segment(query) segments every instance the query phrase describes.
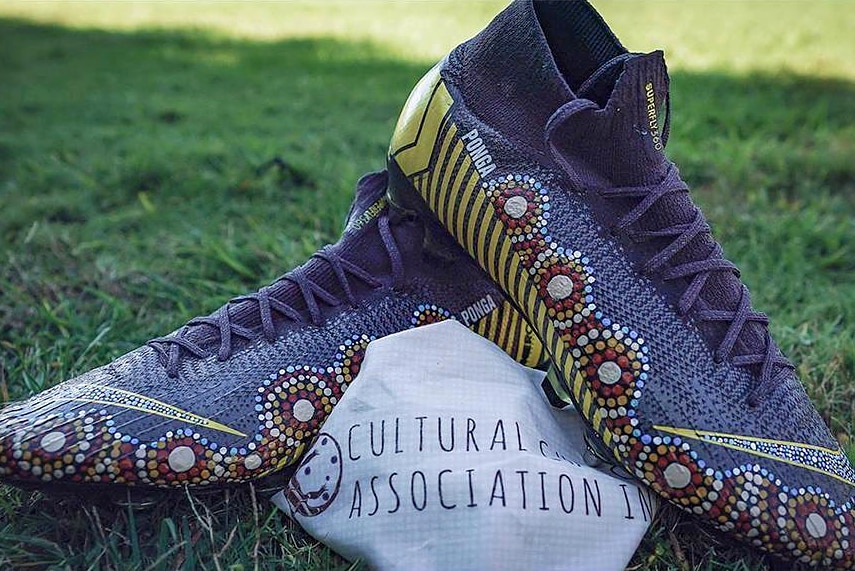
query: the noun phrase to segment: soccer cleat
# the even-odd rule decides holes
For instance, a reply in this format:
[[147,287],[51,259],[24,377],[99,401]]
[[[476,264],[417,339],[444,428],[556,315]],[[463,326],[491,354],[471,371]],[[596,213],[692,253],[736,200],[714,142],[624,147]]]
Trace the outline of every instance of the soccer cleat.
[[406,103],[392,139],[389,161],[391,197],[402,207],[434,215],[519,307],[553,358],[563,384],[556,392],[569,394],[608,450],[631,473],[678,506],[750,544],[790,560],[846,569],[855,567],[855,473],[768,332],[766,316],[753,310],[735,264],[725,259],[675,167],[663,154],[668,137],[668,78],[662,53],[628,54],[592,7],[584,2],[536,2],[520,0],[508,7],[479,35],[456,48],[421,80]]
[[165,488],[183,485],[219,485],[259,479],[293,464],[359,371],[366,345],[373,339],[452,317],[496,342],[522,364],[535,365],[543,361],[543,348],[499,289],[455,244],[440,257],[424,249],[425,228],[417,219],[390,208],[386,202],[386,172],[362,177],[342,240],[317,252],[307,263],[251,295],[235,298],[211,315],[195,319],[169,336],[158,338],[108,364],[0,411],[0,481],[24,486],[68,483],[117,484]]

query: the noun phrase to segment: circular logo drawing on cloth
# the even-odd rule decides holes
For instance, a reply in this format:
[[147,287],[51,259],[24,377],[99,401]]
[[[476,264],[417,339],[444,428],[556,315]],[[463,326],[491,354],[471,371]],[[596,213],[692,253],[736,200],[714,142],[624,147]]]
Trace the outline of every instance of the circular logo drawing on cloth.
[[288,483],[285,494],[295,512],[304,516],[315,516],[321,513],[331,505],[338,493],[342,478],[342,458],[340,446],[334,438],[327,433],[323,432],[318,435],[316,442],[304,459]]

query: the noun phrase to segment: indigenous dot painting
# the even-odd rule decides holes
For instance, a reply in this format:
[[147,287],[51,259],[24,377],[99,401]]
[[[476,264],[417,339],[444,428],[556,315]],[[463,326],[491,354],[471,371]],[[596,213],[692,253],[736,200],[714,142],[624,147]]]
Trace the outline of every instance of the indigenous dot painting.
[[[821,473],[853,485],[855,478],[842,450],[675,427],[648,426],[635,416],[649,375],[648,349],[643,338],[626,326],[614,322],[597,307],[594,271],[582,252],[573,251],[553,241],[549,231],[550,201],[548,188],[530,176],[514,174],[491,180],[481,185],[525,271],[529,273],[550,320],[575,361],[579,381],[567,380],[588,418],[605,425],[605,439],[636,476],[686,511],[705,516],[722,530],[740,535],[756,546],[775,552],[785,550],[798,560],[816,565],[855,566],[854,551],[850,546],[855,510],[852,500],[839,506],[819,488],[789,486],[761,463],[764,457]],[[724,471],[711,469],[692,447],[689,441],[699,441],[752,454],[759,462],[736,466]]]
[[432,305],[419,305],[416,311],[414,311],[411,323],[414,327],[440,322],[451,318],[451,313],[444,309],[431,304]]
[[[360,370],[366,348],[373,336],[355,335],[341,345],[332,363],[325,365],[289,365],[274,372],[259,382],[254,406],[258,422],[257,429],[250,435],[142,395],[106,386],[82,383],[56,389],[51,401],[72,400],[87,405],[72,413],[46,415],[31,424],[26,419],[11,427],[0,440],[0,475],[15,474],[17,479],[48,482],[60,480],[72,482],[138,484],[166,487],[187,484],[238,483],[257,478],[293,463],[312,439]],[[123,409],[129,409],[169,419],[171,428],[154,441],[144,441],[122,431],[119,420],[102,405]],[[418,326],[451,318],[451,313],[437,305],[422,304],[412,315],[412,326]],[[199,426],[244,437],[239,445],[225,446],[199,433]]]
[[633,330],[612,321],[598,310],[593,294],[594,274],[582,252],[568,250],[553,241],[548,230],[550,203],[547,188],[530,177],[509,175],[502,179],[483,183],[483,188],[512,243],[512,248],[533,280],[540,298],[546,306],[549,318],[563,341],[568,347],[586,382],[596,395],[592,405],[613,434],[619,450],[625,453],[638,423],[634,413],[648,374],[647,348],[643,339]]

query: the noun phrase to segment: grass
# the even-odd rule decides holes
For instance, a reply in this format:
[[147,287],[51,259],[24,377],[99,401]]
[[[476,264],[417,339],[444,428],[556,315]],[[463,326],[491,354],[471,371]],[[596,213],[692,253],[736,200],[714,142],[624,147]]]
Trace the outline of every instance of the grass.
[[[411,86],[438,56],[485,24],[500,6],[494,3],[219,3],[0,2],[0,401],[19,399],[105,362],[222,304],[229,297],[261,286],[337,237],[357,176],[381,166],[390,131]],[[833,2],[596,3],[626,45],[634,49],[665,47],[672,71],[673,117],[670,150],[732,259],[740,265],[757,306],[771,315],[775,337],[795,362],[816,404],[851,453],[855,407],[855,57],[855,12]],[[53,497],[0,487],[0,569],[223,569],[347,569],[351,566],[303,535],[250,488],[218,495],[179,494],[141,511],[70,497]],[[772,563],[726,543],[668,509],[646,537],[631,566],[637,570],[762,571]]]

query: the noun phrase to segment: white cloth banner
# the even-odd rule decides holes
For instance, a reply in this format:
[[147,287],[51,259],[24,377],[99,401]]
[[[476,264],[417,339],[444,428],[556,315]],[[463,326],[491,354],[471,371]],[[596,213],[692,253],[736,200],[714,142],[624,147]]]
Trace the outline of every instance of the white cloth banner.
[[377,570],[542,570],[617,571],[625,568],[658,508],[656,498],[646,489],[584,464],[583,422],[575,409],[553,409],[539,386],[545,374],[519,365],[497,347],[453,320],[402,332],[370,343],[359,375],[327,420],[322,431],[288,485],[272,499],[309,533],[348,559],[361,559]]

